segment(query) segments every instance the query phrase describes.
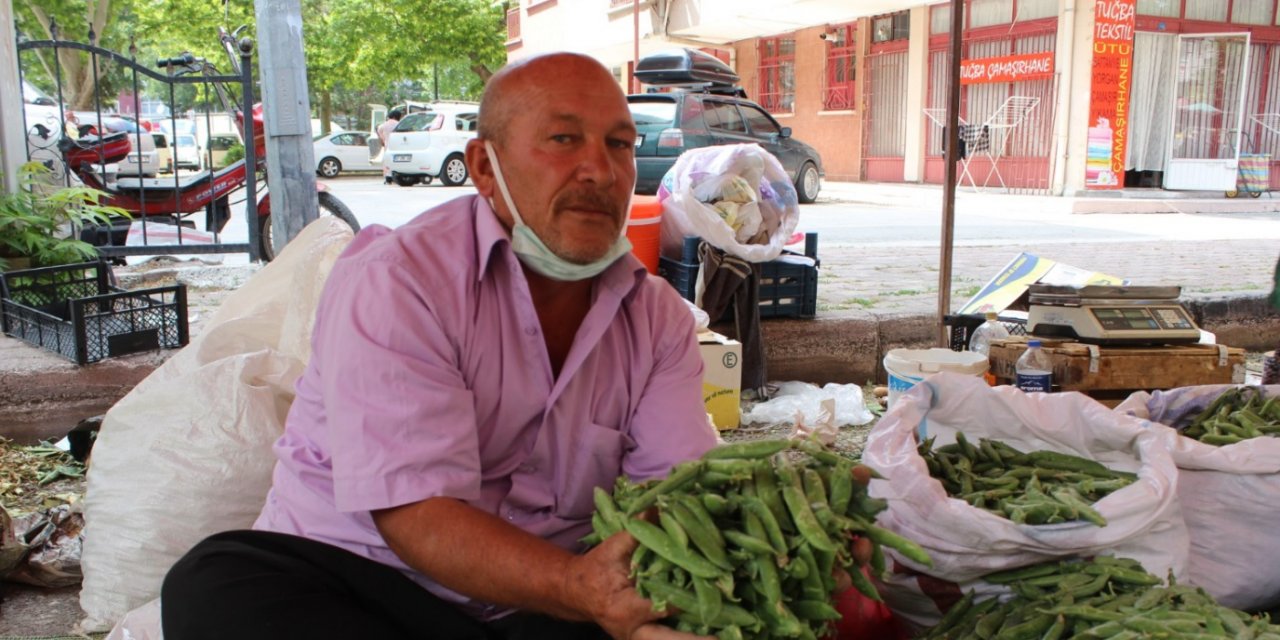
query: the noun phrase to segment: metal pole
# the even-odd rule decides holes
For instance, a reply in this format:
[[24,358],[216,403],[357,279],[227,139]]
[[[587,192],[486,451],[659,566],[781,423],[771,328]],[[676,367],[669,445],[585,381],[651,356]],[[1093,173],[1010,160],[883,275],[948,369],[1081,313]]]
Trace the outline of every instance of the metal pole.
[[635,71],[638,66],[639,56],[639,10],[640,5],[639,0],[633,0],[633,58],[631,70],[631,77],[629,81],[630,93],[639,93],[640,88],[635,76]]
[[955,202],[957,182],[957,166],[959,147],[960,76],[964,19],[964,0],[951,0],[951,54],[946,136],[947,136],[943,209],[942,214],[938,304],[938,346],[945,348],[950,347],[950,336],[943,318],[950,313],[950,296],[954,235]]
[[257,209],[257,196],[256,173],[257,163],[255,139],[256,133],[253,118],[254,97],[252,71],[252,40],[243,37],[239,44],[241,59],[242,104],[244,139],[245,187],[246,191],[245,206],[246,218],[249,225],[248,233],[250,258],[255,262],[262,261],[259,217]]

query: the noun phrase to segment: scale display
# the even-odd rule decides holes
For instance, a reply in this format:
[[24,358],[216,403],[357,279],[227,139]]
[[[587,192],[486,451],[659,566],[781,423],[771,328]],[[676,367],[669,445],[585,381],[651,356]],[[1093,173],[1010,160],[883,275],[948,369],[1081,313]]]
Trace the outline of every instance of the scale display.
[[1184,330],[1195,330],[1195,327],[1182,309],[1177,307],[1162,308],[1140,307],[1113,307],[1109,308],[1095,308],[1089,309],[1104,330],[1114,331]]

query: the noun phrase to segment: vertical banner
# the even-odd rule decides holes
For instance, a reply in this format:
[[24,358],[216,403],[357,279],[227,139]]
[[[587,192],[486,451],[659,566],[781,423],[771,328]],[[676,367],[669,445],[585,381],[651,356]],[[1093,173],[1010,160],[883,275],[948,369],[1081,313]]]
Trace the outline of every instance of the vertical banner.
[[1085,186],[1089,189],[1123,189],[1126,150],[1128,141],[1129,107],[1136,11],[1136,0],[1096,0],[1089,126],[1087,138],[1086,169]]

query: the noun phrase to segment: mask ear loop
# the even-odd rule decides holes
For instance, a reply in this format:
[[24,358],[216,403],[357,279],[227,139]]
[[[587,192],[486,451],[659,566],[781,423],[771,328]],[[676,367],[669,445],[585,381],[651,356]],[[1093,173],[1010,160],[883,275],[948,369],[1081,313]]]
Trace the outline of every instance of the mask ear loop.
[[[514,219],[514,226],[524,226],[524,222],[517,209],[510,195],[495,151],[490,141],[484,139],[484,144],[491,163],[500,192]],[[491,200],[490,205],[496,211],[494,204]]]

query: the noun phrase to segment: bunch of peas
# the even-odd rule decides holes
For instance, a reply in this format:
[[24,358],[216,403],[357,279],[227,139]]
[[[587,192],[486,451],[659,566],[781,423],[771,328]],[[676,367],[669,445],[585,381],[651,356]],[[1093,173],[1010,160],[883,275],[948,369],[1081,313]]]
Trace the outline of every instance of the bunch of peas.
[[677,465],[665,479],[636,485],[620,477],[612,495],[597,487],[593,531],[584,541],[592,545],[624,529],[639,542],[630,564],[638,591],[662,611],[669,605],[679,611],[667,621],[680,630],[731,640],[750,638],[818,638],[826,634],[829,625],[840,616],[831,603],[836,587],[835,569],[846,570],[855,588],[870,598],[881,599],[863,569],[879,575],[886,571],[885,545],[920,565],[932,564],[920,546],[874,524],[875,516],[886,508],[885,502],[869,496],[866,489],[875,471],[829,450],[816,441],[764,440],[723,445],[708,452],[700,459]]
[[1258,437],[1280,435],[1280,396],[1266,398],[1261,387],[1237,387],[1223,393],[1191,422],[1181,433],[1209,445],[1220,446],[1234,444]]

